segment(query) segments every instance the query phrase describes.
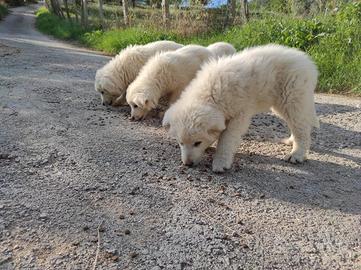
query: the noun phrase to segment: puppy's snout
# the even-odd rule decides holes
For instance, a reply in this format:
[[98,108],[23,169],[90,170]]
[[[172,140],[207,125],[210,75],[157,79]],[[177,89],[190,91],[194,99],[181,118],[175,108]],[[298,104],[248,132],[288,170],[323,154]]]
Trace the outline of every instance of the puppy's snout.
[[131,116],[130,119],[131,121],[135,121],[135,120],[134,116]]

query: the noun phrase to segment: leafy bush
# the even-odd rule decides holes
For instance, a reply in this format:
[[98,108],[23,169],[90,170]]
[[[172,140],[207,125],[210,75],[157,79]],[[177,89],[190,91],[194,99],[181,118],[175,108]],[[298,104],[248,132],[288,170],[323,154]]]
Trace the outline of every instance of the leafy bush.
[[45,7],[41,7],[36,13],[36,26],[40,31],[54,36],[58,38],[67,40],[74,39],[76,40],[83,35],[86,31],[78,24],[63,20],[51,13]]
[[6,6],[2,4],[0,4],[0,20],[6,16],[8,12],[7,6]]

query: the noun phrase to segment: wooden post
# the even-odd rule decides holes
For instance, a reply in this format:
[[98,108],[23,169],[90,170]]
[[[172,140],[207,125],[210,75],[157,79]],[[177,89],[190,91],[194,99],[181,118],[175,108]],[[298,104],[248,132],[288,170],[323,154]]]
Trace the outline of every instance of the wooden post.
[[170,26],[169,25],[170,12],[169,7],[169,1],[167,0],[162,0],[162,6],[163,22],[166,27]]
[[124,23],[127,27],[129,24],[128,8],[128,0],[122,0],[123,8]]
[[104,27],[104,19],[103,4],[103,0],[99,0],[99,12],[100,22],[103,29]]

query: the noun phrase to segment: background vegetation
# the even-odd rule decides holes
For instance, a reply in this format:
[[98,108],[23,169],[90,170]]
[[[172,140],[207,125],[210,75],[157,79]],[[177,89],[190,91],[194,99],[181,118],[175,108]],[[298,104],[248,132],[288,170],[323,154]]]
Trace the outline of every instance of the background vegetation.
[[168,18],[164,20],[164,11],[156,7],[137,6],[128,10],[128,22],[124,21],[124,7],[110,3],[105,3],[102,8],[103,16],[100,16],[98,4],[94,3],[88,3],[86,25],[83,11],[82,4],[68,5],[68,10],[61,5],[57,15],[42,7],[37,13],[37,26],[41,31],[55,36],[59,38],[77,40],[88,47],[114,54],[130,44],[145,44],[156,40],[165,39],[174,40],[185,44],[194,43],[205,45],[218,41],[231,42],[239,51],[246,47],[270,43],[276,43],[298,48],[310,54],[318,66],[320,73],[318,91],[332,93],[349,93],[361,95],[361,2],[336,1],[266,0],[254,0],[247,6],[243,1],[237,3],[233,12],[229,1],[227,5],[216,9],[208,9],[200,4],[196,3],[185,9],[178,8],[177,3],[173,2]]
[[0,21],[4,16],[5,18],[5,16],[8,12],[8,10],[6,4],[0,2]]

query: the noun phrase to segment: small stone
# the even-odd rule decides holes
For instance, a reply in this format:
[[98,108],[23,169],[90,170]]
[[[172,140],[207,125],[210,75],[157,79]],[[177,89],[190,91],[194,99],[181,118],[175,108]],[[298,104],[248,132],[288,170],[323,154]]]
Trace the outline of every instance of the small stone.
[[261,194],[259,197],[260,199],[264,199],[265,198],[265,194]]
[[237,224],[242,225],[244,225],[244,222],[240,219],[238,219],[237,222]]
[[121,214],[120,216],[119,214],[119,219],[125,219],[125,216]]
[[85,231],[89,230],[89,226],[87,225],[85,225],[85,227],[84,225],[82,229]]
[[235,230],[232,234],[233,237],[239,237],[240,236]]
[[115,262],[119,261],[119,256],[115,255],[110,258]]
[[106,249],[105,252],[110,255],[114,256],[118,254],[118,251],[117,250],[113,248],[108,248],[110,249]]
[[46,212],[42,212],[44,213],[41,213],[39,217],[41,218],[39,219],[47,219],[48,218],[48,214]]
[[132,252],[129,254],[130,258],[136,258],[138,255],[138,253],[134,252]]
[[251,230],[247,229],[245,229],[245,233],[248,234],[253,234],[253,232]]
[[127,229],[123,232],[127,235],[129,235],[131,233],[129,229]]
[[4,209],[5,207],[5,205],[4,204],[0,204],[0,209]]

